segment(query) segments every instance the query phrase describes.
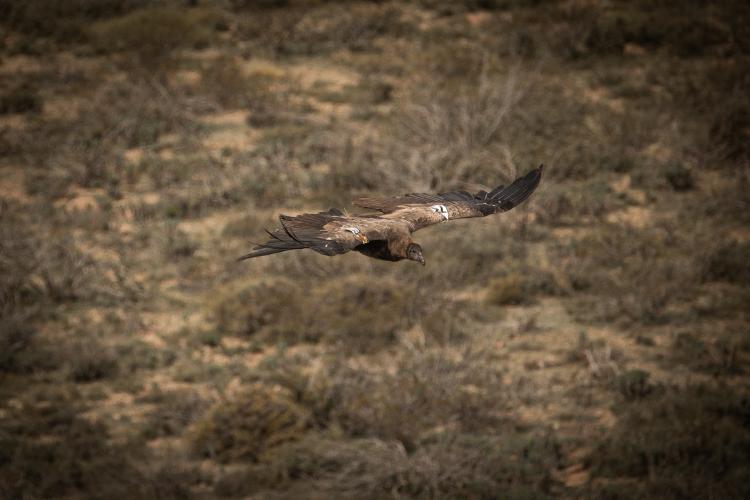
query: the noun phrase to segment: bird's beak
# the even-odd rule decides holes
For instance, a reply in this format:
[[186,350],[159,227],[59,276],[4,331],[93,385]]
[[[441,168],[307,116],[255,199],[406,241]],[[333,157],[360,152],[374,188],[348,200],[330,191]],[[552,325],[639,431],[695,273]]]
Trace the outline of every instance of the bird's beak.
[[426,264],[424,257],[420,256],[418,262],[420,262],[424,267]]

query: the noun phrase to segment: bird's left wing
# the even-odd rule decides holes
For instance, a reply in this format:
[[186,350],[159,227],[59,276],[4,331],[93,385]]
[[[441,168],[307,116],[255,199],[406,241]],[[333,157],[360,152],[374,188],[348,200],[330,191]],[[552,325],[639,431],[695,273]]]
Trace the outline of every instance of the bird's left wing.
[[508,186],[500,186],[489,192],[481,191],[474,194],[464,191],[458,191],[436,194],[415,193],[393,198],[361,198],[354,201],[355,205],[385,213],[381,217],[385,219],[403,219],[409,223],[412,232],[427,226],[452,219],[480,217],[510,210],[526,200],[535,190],[541,181],[543,166],[539,167],[518,178]]
[[301,214],[296,216],[280,215],[281,228],[271,231],[267,231],[271,239],[265,243],[258,245],[248,254],[240,258],[240,260],[287,251],[307,248],[328,256],[346,253],[360,245],[371,241],[387,239],[396,229],[399,222],[378,217],[365,217],[348,216],[335,208],[326,212]]

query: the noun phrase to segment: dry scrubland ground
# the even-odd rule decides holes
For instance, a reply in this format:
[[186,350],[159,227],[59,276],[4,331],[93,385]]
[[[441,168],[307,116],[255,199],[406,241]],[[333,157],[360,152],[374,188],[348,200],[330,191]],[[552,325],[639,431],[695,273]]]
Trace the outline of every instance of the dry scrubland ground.
[[[744,1],[548,1],[512,0],[448,2],[196,1],[189,4],[138,0],[36,0],[0,3],[3,42],[0,58],[0,498],[388,498],[737,498],[750,495],[750,402],[748,398],[750,270],[750,119],[750,9]],[[486,187],[505,182],[543,161],[549,166],[542,187],[529,203],[502,217],[448,224],[418,233],[429,266],[381,263],[354,254],[332,259],[304,251],[235,264],[278,214],[346,205],[357,194]]]

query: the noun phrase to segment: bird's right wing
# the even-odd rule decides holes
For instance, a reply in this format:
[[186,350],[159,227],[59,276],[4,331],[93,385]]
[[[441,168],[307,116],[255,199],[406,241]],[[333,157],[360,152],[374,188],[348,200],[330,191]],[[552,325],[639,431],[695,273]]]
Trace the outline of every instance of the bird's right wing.
[[472,194],[465,191],[458,191],[436,194],[415,193],[393,198],[363,198],[353,201],[358,206],[384,212],[382,218],[406,220],[410,225],[412,232],[427,226],[452,219],[480,217],[510,210],[526,200],[535,190],[541,181],[543,166],[539,167],[518,178],[508,186],[500,186],[489,192],[482,191]]

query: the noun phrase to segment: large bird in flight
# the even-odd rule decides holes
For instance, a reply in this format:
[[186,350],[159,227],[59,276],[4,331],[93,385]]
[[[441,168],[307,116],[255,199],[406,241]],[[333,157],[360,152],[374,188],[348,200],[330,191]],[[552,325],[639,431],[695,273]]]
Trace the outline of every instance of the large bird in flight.
[[428,226],[453,219],[480,217],[510,210],[526,200],[534,191],[541,181],[543,166],[539,166],[507,186],[500,186],[488,192],[482,191],[472,194],[462,190],[438,194],[415,193],[389,198],[366,197],[353,201],[356,206],[381,212],[376,215],[347,215],[334,207],[326,212],[293,216],[280,215],[281,227],[273,231],[267,231],[272,238],[265,243],[255,246],[251,252],[239,258],[241,260],[293,250],[308,248],[327,256],[342,254],[353,250],[374,258],[391,261],[410,260],[425,264],[421,246],[412,240],[411,233]]

